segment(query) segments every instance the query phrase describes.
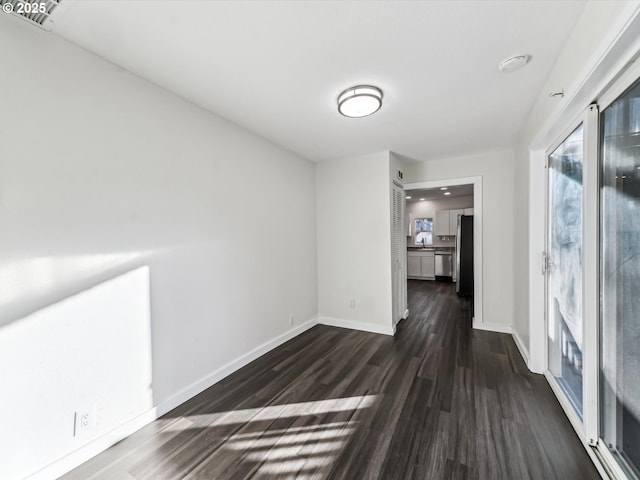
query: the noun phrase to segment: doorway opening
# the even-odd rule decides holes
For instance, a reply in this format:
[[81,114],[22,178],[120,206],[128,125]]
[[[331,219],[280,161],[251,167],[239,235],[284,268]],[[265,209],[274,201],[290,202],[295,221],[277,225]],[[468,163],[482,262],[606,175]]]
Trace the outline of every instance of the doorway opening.
[[474,328],[482,328],[482,186],[481,177],[462,178],[409,184],[405,185],[405,228],[407,251],[407,280],[414,280],[440,282],[455,282],[457,294],[472,300],[473,322]]

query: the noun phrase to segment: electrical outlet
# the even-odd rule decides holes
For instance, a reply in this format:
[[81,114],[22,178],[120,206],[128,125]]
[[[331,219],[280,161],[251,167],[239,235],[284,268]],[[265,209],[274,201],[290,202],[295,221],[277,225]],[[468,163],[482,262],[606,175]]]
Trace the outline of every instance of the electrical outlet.
[[350,307],[351,309],[355,309],[356,307],[356,299],[354,298],[353,297],[350,301]]
[[74,415],[74,437],[89,429],[95,428],[96,424],[96,404],[88,407],[82,408],[76,411]]
[[289,320],[290,325],[293,325],[294,323],[294,316],[295,315],[291,314],[290,313]]

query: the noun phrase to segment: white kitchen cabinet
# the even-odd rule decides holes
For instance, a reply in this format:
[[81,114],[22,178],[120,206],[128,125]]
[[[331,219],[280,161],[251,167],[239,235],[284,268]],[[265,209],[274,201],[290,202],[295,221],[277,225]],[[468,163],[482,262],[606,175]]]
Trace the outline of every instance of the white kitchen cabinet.
[[412,255],[408,254],[407,259],[407,277],[420,277],[422,269],[421,264],[421,257],[416,255]]
[[415,251],[407,251],[407,277],[414,279],[422,279],[435,280],[435,260],[433,251],[422,251],[419,250]]
[[474,209],[472,208],[465,208],[464,211],[464,215],[474,215]]
[[457,223],[458,215],[460,215],[464,214],[464,210],[462,209],[455,209],[449,211],[450,216],[449,223],[449,235],[457,235]]
[[437,211],[435,215],[435,219],[433,228],[433,232],[435,236],[446,236],[450,235],[449,230],[450,232],[450,216],[449,211]]
[[432,253],[431,255],[426,255],[421,257],[421,276],[425,278],[435,279],[435,257]]
[[440,211],[436,213],[436,218],[434,228],[434,234],[437,236],[453,236],[457,235],[457,221],[458,215],[464,214],[464,209],[453,209],[455,210]]

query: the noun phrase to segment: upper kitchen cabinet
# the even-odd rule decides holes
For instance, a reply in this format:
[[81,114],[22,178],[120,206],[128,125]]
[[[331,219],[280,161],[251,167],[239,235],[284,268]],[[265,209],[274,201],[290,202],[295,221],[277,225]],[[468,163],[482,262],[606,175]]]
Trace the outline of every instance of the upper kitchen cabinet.
[[434,229],[435,236],[455,236],[457,233],[457,221],[458,215],[462,215],[464,213],[464,209],[456,209],[454,210],[440,211],[436,213]]
[[433,231],[436,236],[446,236],[450,235],[450,218],[449,211],[436,211],[435,218],[434,229]]

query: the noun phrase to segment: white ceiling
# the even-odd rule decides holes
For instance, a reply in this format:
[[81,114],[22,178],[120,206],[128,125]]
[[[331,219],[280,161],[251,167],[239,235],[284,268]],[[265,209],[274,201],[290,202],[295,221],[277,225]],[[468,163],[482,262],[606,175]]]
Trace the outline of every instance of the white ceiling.
[[[426,200],[438,200],[473,195],[473,184],[469,184],[467,185],[460,185],[450,186],[443,190],[440,188],[423,189],[407,190],[405,192],[407,196],[411,196],[412,198],[406,200],[409,202],[416,202],[423,198]],[[445,191],[449,193],[449,195],[444,195]]]
[[[53,32],[181,96],[313,161],[386,150],[411,158],[426,159],[510,147],[584,6],[584,1],[477,1],[234,1],[64,0],[54,15]],[[342,118],[336,111],[336,96],[345,88],[362,83],[378,85],[384,92],[383,109],[371,117],[355,119]],[[498,73],[497,64],[507,57],[523,53],[533,55],[529,66],[509,74]]]

